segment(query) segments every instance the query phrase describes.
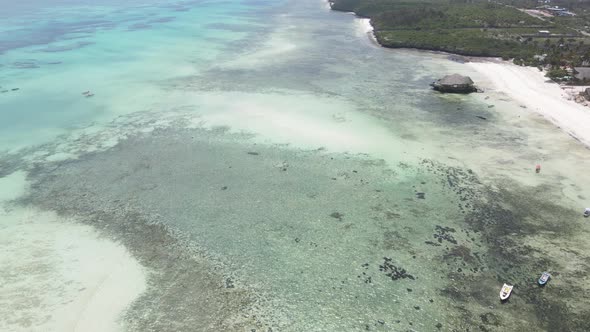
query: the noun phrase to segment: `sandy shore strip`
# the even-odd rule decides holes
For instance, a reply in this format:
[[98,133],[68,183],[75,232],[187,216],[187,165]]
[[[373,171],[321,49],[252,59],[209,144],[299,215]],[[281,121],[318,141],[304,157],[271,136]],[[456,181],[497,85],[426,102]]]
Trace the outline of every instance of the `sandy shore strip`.
[[549,82],[547,78],[537,68],[517,66],[506,62],[494,61],[479,61],[466,64],[488,80],[476,83],[485,90],[495,90],[505,94],[527,108],[541,115],[567,133],[587,146],[590,146],[590,109],[567,99],[569,94],[557,84]]
[[0,248],[2,252],[0,278],[0,331],[98,331],[114,332],[124,330],[121,318],[126,309],[146,288],[146,278],[144,269],[122,246],[101,237],[92,227],[65,220],[54,213],[27,208],[16,208],[8,203],[25,192],[27,186],[24,172],[17,172],[0,179]]
[[[590,148],[590,108],[574,102],[576,93],[583,91],[583,88],[575,87],[563,90],[561,86],[548,80],[545,76],[545,72],[541,72],[536,68],[519,66],[500,60],[494,60],[482,61],[478,58],[477,61],[467,62],[470,67],[487,79],[487,81],[477,82],[478,86],[487,90],[492,89],[507,95],[529,109],[541,115],[574,138]],[[369,19],[359,17],[357,21],[358,26],[357,31],[368,36],[370,40],[380,46],[375,38],[374,29]]]

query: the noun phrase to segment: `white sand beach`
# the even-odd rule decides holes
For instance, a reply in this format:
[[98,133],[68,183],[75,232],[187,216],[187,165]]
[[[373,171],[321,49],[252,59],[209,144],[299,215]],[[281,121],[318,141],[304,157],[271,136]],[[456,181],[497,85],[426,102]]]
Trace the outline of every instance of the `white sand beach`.
[[358,24],[357,30],[360,35],[368,35],[370,34],[372,36],[374,29],[370,22],[370,19],[366,18],[358,18],[360,19],[354,21]]
[[[590,147],[590,108],[574,101],[576,95],[586,87],[570,87],[562,88],[559,84],[552,82],[545,77],[545,72],[541,72],[536,68],[518,66],[508,62],[499,60],[482,61],[467,62],[467,65],[483,76],[485,80],[477,82],[478,86],[486,90],[493,90],[505,94],[527,108],[539,114],[585,145]],[[374,36],[374,30],[369,19],[359,17],[357,21],[359,33],[367,35],[373,41],[378,44]]]
[[590,108],[584,106],[573,101],[570,95],[556,83],[549,82],[544,76],[544,72],[540,72],[537,68],[517,66],[506,62],[495,61],[471,62],[466,64],[482,75],[485,80],[476,82],[482,89],[496,91],[507,95],[532,112],[538,113],[561,129],[587,146],[590,146]]
[[146,279],[144,269],[131,256],[124,247],[101,237],[92,227],[75,223],[51,213],[28,208],[15,208],[8,203],[26,192],[27,185],[24,172],[18,172],[0,179],[0,216],[1,222],[0,248],[4,254],[0,261],[0,314],[7,319],[0,320],[0,331],[102,331],[111,332],[123,330],[120,318],[126,308],[146,289]]

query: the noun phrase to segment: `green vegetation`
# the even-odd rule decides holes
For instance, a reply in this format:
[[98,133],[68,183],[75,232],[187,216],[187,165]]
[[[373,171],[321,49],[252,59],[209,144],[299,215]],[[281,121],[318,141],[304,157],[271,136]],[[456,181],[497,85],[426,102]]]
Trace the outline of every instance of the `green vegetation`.
[[412,30],[402,30],[398,31],[392,30],[381,31],[375,34],[381,45],[388,47],[399,48],[415,48],[449,52],[463,55],[480,56],[501,56],[505,58],[531,58],[535,55],[535,51],[534,47],[528,47],[517,41],[506,38],[498,38],[490,37],[499,31],[485,31],[466,29],[439,29],[435,30],[420,31]]
[[[333,0],[332,10],[352,11],[361,16],[371,18],[371,22],[375,29],[375,36],[382,46],[394,48],[414,48],[448,52],[472,56],[490,56],[514,59],[515,63],[535,66],[549,64],[555,66],[566,65],[579,66],[590,62],[590,34],[583,34],[586,25],[590,25],[590,1],[586,0],[576,1],[576,6],[569,6],[579,10],[579,15],[572,17],[550,17],[538,18],[516,8],[533,8],[538,5],[537,1],[525,0],[509,0],[504,4],[478,0]],[[540,34],[541,29],[550,31],[550,35]],[[585,8],[583,4],[588,8],[588,15]],[[567,5],[565,0],[562,5]]]
[[559,80],[568,75],[567,71],[564,69],[557,67],[548,71],[545,76],[554,80]]

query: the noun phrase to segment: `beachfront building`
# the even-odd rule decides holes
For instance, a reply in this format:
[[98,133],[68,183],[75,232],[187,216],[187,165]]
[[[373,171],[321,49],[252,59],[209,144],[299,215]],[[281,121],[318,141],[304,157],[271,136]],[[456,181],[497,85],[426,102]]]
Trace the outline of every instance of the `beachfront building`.
[[574,67],[574,71],[573,73],[574,77],[576,80],[585,81],[590,81],[590,67]]
[[448,75],[432,83],[431,86],[436,90],[441,92],[450,93],[469,93],[477,91],[477,89],[474,84],[470,77],[464,76],[457,74],[451,74],[453,75]]
[[553,16],[575,16],[576,14],[568,10],[567,8],[563,7],[555,6],[543,5],[536,8],[544,12]]

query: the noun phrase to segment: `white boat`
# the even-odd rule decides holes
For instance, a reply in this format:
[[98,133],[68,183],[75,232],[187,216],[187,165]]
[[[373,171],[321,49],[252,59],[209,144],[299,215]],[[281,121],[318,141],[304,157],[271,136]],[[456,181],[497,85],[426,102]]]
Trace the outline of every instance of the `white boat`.
[[500,292],[500,299],[503,301],[508,299],[511,293],[514,286],[512,285],[504,284]]
[[547,283],[551,276],[548,272],[543,272],[541,276],[538,281],[538,284],[542,286],[546,284]]

